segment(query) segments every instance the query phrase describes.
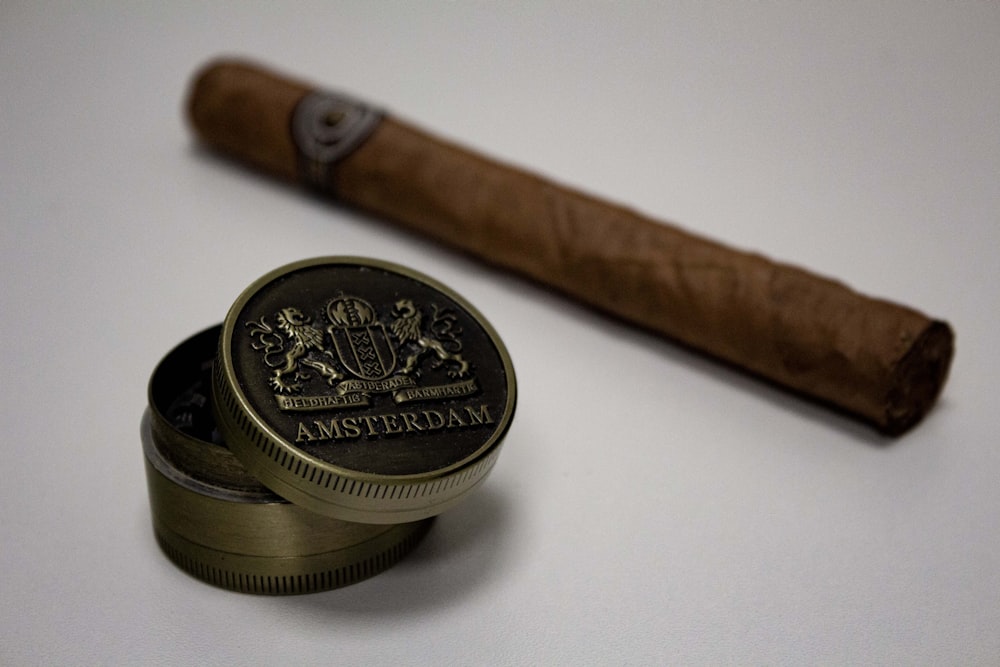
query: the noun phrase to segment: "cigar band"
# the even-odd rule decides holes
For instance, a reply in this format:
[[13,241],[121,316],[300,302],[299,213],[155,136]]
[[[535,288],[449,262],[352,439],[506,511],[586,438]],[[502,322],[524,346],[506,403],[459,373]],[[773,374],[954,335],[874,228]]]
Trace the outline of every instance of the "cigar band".
[[333,167],[354,150],[370,135],[382,118],[382,113],[370,106],[344,95],[327,91],[315,91],[308,94],[297,104],[291,119],[291,133],[298,156],[300,176],[305,182],[319,189],[327,191],[331,189],[331,178]]

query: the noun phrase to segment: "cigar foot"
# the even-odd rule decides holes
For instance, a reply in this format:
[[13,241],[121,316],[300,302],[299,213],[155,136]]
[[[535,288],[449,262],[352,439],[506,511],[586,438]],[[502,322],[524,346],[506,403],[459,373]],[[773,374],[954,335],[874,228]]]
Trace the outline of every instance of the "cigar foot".
[[954,350],[954,333],[949,325],[942,321],[933,321],[916,340],[901,360],[894,374],[892,385],[887,396],[886,412],[882,430],[886,435],[897,436],[912,428],[929,412],[946,382]]

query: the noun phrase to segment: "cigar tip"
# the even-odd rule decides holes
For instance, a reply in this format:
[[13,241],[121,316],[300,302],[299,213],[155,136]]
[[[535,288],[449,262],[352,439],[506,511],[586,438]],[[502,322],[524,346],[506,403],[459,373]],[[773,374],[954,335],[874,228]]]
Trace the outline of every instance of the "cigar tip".
[[246,86],[246,80],[261,72],[261,68],[247,59],[231,56],[219,56],[208,61],[197,70],[192,77],[185,109],[189,122],[196,131],[200,130],[206,122],[210,122],[216,100],[220,93],[240,86]]
[[946,321],[932,321],[914,341],[899,363],[888,395],[884,423],[881,430],[887,435],[894,436],[901,435],[917,424],[930,410],[940,394],[947,379],[955,347],[953,330]]
[[286,179],[294,181],[297,171],[296,153],[290,135],[290,117],[295,106],[310,88],[306,85],[276,74],[248,60],[234,57],[219,57],[209,62],[194,74],[185,109],[188,121],[195,134],[202,143],[225,154]]

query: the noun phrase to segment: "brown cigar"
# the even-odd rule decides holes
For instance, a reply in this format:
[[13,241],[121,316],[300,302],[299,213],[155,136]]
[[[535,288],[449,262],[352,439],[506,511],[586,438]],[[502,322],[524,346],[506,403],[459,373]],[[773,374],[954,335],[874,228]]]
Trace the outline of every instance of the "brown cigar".
[[214,62],[197,75],[189,101],[190,121],[203,143],[280,177],[322,188],[344,203],[390,219],[503,268],[510,269],[597,308],[868,421],[886,434],[899,435],[918,422],[932,406],[946,379],[953,352],[953,332],[948,324],[906,307],[859,294],[839,282],[722,245],[490,159],[433,136],[396,117],[346,97],[329,93],[241,61]]

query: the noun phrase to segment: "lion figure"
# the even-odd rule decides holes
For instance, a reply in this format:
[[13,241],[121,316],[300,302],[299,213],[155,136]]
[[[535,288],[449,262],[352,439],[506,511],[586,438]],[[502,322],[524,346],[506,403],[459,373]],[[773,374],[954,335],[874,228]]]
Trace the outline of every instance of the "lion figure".
[[[306,355],[313,350],[333,358],[332,352],[325,348],[323,340],[324,336],[323,331],[311,325],[311,320],[295,307],[282,308],[276,315],[277,328],[284,334],[290,344],[284,355],[284,366],[275,369],[270,380],[271,387],[281,393],[294,393],[302,388],[301,382],[309,379],[310,375],[303,371],[302,367],[316,369],[326,380],[327,384],[332,386],[344,376],[331,364],[319,359],[310,358]],[[290,374],[292,379],[286,379]]]
[[[391,324],[392,331],[402,345],[415,344],[416,348],[406,359],[401,370],[402,374],[410,374],[417,369],[420,359],[428,354],[433,354],[438,364],[448,363],[448,375],[453,378],[465,377],[469,371],[469,363],[457,352],[462,348],[456,336],[460,333],[455,324],[455,315],[447,311],[440,312],[435,306],[430,329],[438,334],[439,338],[426,335],[422,329],[422,316],[420,312],[409,299],[401,299],[395,303],[394,314],[396,318]],[[446,344],[450,346],[451,350],[446,349]]]

